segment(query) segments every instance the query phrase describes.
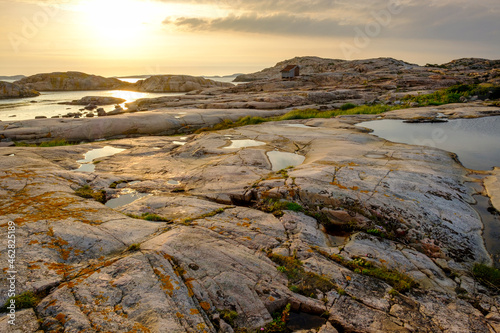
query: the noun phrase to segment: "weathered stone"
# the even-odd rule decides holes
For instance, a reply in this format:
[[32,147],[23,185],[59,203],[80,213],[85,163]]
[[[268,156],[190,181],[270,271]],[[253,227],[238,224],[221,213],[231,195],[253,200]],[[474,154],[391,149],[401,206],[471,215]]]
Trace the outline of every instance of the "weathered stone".
[[9,324],[10,317],[6,315],[0,317],[0,332],[19,333],[36,333],[40,332],[40,325],[38,321],[37,317],[33,309],[26,309],[24,310],[17,310],[15,316],[14,325]]
[[484,183],[487,193],[491,200],[493,207],[498,211],[500,211],[500,168],[495,168],[493,172],[492,171],[492,176],[485,178]]
[[30,89],[34,89],[40,91],[69,91],[92,90],[102,90],[123,89],[131,86],[132,85],[114,78],[106,78],[99,76],[86,74],[79,72],[56,72],[54,73],[39,74],[27,77],[15,82],[17,84],[23,85]]
[[204,88],[219,87],[232,87],[232,83],[226,83],[215,81],[201,77],[196,77],[185,75],[159,75],[157,76],[152,76],[145,80],[138,81],[136,84],[138,91],[153,92],[187,92],[195,90],[199,90]]
[[13,98],[18,98],[33,97],[41,95],[39,92],[23,85],[24,84],[17,84],[1,81],[0,82],[0,99]]

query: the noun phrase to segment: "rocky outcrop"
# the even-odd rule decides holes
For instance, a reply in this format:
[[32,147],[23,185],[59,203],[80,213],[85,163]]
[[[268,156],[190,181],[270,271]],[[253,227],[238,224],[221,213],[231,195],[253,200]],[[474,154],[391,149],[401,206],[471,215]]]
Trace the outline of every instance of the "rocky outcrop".
[[40,95],[40,93],[34,90],[23,85],[10,83],[2,81],[0,81],[0,99],[16,98],[35,97]]
[[[74,142],[119,138],[127,136],[160,135],[172,135],[218,124],[223,119],[228,119],[234,121],[246,116],[255,117],[270,117],[284,115],[289,110],[230,109],[226,108],[214,109],[163,109],[155,111],[131,112],[118,108],[109,112],[98,111],[98,115],[103,118],[87,119],[80,119],[69,122],[65,119],[45,119],[42,123],[38,120],[31,120],[4,122],[4,126],[0,130],[0,137],[16,141],[49,141],[56,137]],[[499,107],[487,107],[480,104],[468,103],[470,104],[452,104],[435,107],[428,107],[390,111],[379,116],[371,115],[364,115],[365,119],[369,120],[380,116],[386,119],[434,119],[441,113],[446,115],[450,119],[480,117],[500,115]],[[70,113],[71,117],[78,115],[82,117],[82,113]],[[321,95],[311,98],[326,98]],[[142,108],[145,104],[140,104]],[[102,117],[107,115],[112,117]]]
[[[474,201],[465,183],[468,172],[443,150],[387,142],[351,125],[360,119],[348,117],[268,123],[180,137],[151,136],[67,147],[40,148],[4,147],[0,172],[0,228],[6,232],[11,220],[16,226],[16,262],[18,292],[35,291],[43,298],[34,310],[22,314],[28,331],[39,329],[58,332],[208,332],[259,331],[274,319],[270,315],[288,304],[298,314],[321,315],[330,322],[322,326],[322,332],[471,332],[490,333],[492,327],[499,329],[500,303],[494,292],[476,281],[470,270],[475,262],[490,262],[481,237],[482,223],[472,207]],[[112,209],[96,201],[75,195],[75,191],[85,186],[112,199],[124,194],[139,192],[146,196],[128,205]],[[109,145],[126,149],[113,157],[99,158],[94,174],[75,172],[84,153]],[[303,155],[304,163],[279,172],[273,171],[272,152]],[[227,149],[231,141],[256,139],[266,144],[254,147]],[[294,275],[303,271],[308,283],[320,283],[305,293],[301,280],[293,281]],[[395,290],[403,277],[416,282],[410,290]],[[183,115],[185,125],[203,121],[202,115]],[[7,285],[0,284],[0,303],[5,302]],[[158,112],[138,114],[158,119]],[[8,256],[5,244],[0,249],[2,257]],[[299,265],[289,272],[286,262]],[[385,274],[370,275],[370,270]]]
[[286,60],[278,63],[274,66],[252,74],[244,74],[237,77],[233,82],[246,82],[259,80],[276,79],[281,78],[281,70],[289,65],[296,65],[300,66],[300,75],[307,75],[338,72],[362,72],[380,70],[390,70],[407,69],[419,66],[390,58],[384,58],[348,61],[344,60],[315,57],[297,57],[292,59]]
[[144,80],[139,81],[135,84],[136,90],[144,92],[188,92],[196,90],[200,90],[210,88],[219,88],[232,87],[233,84],[206,79],[202,77],[196,77],[185,75],[156,75]]
[[116,104],[121,104],[125,102],[126,100],[124,99],[112,97],[94,96],[87,96],[85,97],[84,97],[79,100],[75,100],[71,102],[62,103],[60,104],[75,105],[87,105],[92,104],[90,105],[100,106]]
[[38,74],[24,78],[16,82],[17,84],[21,84],[31,89],[35,89],[39,91],[71,91],[94,90],[130,89],[132,85],[114,78],[109,78],[78,72],[56,72],[54,73]]

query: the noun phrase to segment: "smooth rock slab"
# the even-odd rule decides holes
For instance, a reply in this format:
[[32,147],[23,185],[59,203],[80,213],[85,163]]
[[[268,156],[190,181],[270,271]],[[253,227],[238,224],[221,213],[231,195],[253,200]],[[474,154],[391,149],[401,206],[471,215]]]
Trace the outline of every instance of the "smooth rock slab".
[[500,168],[495,168],[493,172],[492,171],[492,176],[486,177],[484,183],[488,196],[490,197],[493,207],[498,211],[500,211]]

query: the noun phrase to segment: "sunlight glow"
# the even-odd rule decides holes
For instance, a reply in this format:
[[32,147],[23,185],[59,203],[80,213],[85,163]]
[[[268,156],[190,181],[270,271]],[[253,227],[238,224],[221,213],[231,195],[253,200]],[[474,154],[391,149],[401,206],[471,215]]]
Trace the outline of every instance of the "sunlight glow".
[[134,0],[88,0],[77,4],[77,11],[83,12],[89,31],[94,31],[95,38],[101,40],[125,42],[134,43],[146,29],[146,25],[155,17],[155,5],[150,2],[142,2]]

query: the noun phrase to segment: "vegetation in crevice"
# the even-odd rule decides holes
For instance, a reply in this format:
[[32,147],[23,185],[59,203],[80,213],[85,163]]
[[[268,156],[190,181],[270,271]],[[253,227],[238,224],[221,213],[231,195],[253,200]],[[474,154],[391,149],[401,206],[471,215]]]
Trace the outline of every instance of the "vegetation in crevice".
[[141,247],[141,244],[137,243],[133,244],[132,244],[128,247],[127,251],[130,252],[135,252],[140,251]]
[[43,142],[36,144],[32,143],[32,144],[24,142],[25,141],[15,142],[15,146],[20,147],[50,147],[67,146],[76,145],[79,143],[69,142],[64,139],[54,139],[54,140]]
[[462,98],[469,98],[476,96],[481,99],[496,99],[500,98],[500,85],[486,84],[458,84],[445,89],[439,90],[433,93],[414,96],[409,95],[403,98],[403,102],[408,103],[418,103],[419,106],[440,105],[455,103],[460,103]]
[[75,190],[75,194],[80,197],[90,199],[94,199],[94,200],[104,204],[107,200],[106,197],[106,192],[105,190],[95,191],[88,185],[84,185],[84,186],[79,188]]
[[25,292],[20,294],[13,297],[8,298],[1,309],[0,310],[2,312],[8,312],[8,311],[7,307],[11,305],[11,300],[15,300],[15,307],[17,310],[24,309],[33,308],[37,306],[40,301],[40,297],[33,292],[31,291],[27,291]]
[[274,121],[279,121],[303,119],[322,118],[331,118],[343,115],[366,114],[378,114],[389,111],[403,108],[406,107],[402,105],[398,106],[378,105],[365,105],[352,107],[348,105],[343,109],[338,109],[322,111],[315,109],[301,109],[293,110],[281,116],[271,117],[267,118],[246,116],[234,121],[227,119],[211,127],[205,127],[197,130],[195,133],[200,133],[208,131],[215,131],[233,128],[250,125],[254,125]]
[[355,273],[373,277],[381,280],[392,286],[395,291],[402,293],[409,291],[418,286],[418,284],[409,276],[397,270],[391,269],[384,266],[380,267],[362,258],[353,258],[352,260],[348,260],[337,254],[330,255],[316,247],[312,248],[320,254],[351,270]]
[[223,309],[225,310],[216,310],[219,312],[221,319],[222,319],[233,328],[235,327],[235,320],[237,319],[238,315],[239,314],[235,311],[231,310],[227,310]]
[[233,207],[223,207],[225,208],[220,208],[211,212],[203,214],[199,216],[192,218],[185,219],[181,222],[184,224],[188,225],[192,222],[196,220],[205,219],[203,218],[213,217],[224,212],[227,208],[228,209]]
[[265,327],[261,329],[261,332],[268,333],[287,333],[292,332],[287,326],[287,322],[288,322],[291,309],[291,304],[288,304],[281,310],[273,313],[272,318],[273,316],[273,321],[265,326]]
[[472,273],[476,280],[486,286],[491,287],[495,289],[500,289],[500,270],[490,266],[483,264],[475,264],[472,270]]
[[143,213],[142,215],[126,214],[128,216],[132,218],[145,220],[155,222],[170,222],[172,221],[168,219],[156,214],[152,213]]
[[325,276],[321,276],[312,272],[308,272],[304,269],[301,261],[293,257],[284,256],[276,254],[270,254],[269,257],[272,261],[278,265],[278,270],[286,275],[289,281],[288,286],[291,291],[309,297],[317,297],[317,292],[318,290],[325,293],[336,288],[336,285]]
[[304,208],[300,204],[293,202],[289,201],[270,198],[268,198],[257,204],[257,208],[266,213],[271,213],[276,216],[279,217],[283,216],[284,212],[282,212],[287,210],[297,212],[303,212]]

